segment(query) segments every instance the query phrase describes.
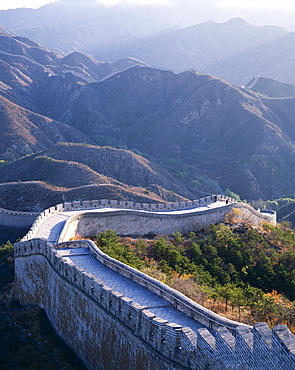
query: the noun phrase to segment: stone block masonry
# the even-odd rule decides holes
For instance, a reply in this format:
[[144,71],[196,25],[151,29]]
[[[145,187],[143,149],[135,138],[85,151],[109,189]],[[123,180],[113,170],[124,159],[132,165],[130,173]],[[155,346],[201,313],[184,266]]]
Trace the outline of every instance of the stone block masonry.
[[192,329],[166,320],[156,315],[153,310],[141,305],[104,284],[103,274],[98,278],[66,260],[66,256],[93,255],[99,260],[119,271],[124,265],[102,253],[91,241],[81,241],[62,243],[54,248],[44,240],[35,239],[27,242],[20,242],[15,245],[16,281],[16,293],[22,302],[35,303],[44,308],[51,322],[58,333],[79,355],[89,369],[177,369],[295,369],[295,338],[285,326],[279,325],[272,330],[264,323],[259,323],[252,327],[225,319],[191,301],[183,295],[147,276],[127,266],[121,272],[126,278],[137,282],[156,293],[181,311],[185,305],[191,316],[207,325]]
[[[148,205],[130,202],[104,201],[74,202],[52,207],[39,215],[28,234],[20,242],[15,244],[15,287],[17,296],[23,303],[34,303],[44,308],[52,324],[58,333],[78,354],[89,369],[143,370],[193,369],[295,369],[295,338],[285,326],[279,325],[272,330],[264,323],[257,324],[253,327],[223,318],[199,305],[162,283],[102,253],[90,240],[67,242],[69,236],[78,231],[85,235],[91,230],[96,233],[102,227],[113,225],[117,232],[123,230],[124,223],[131,234],[142,233],[159,224],[165,234],[188,226],[194,228],[212,221],[217,222],[234,207],[239,208],[247,219],[257,224],[263,221],[275,222],[275,214],[261,214],[250,207],[221,196],[212,196],[204,199],[182,204]],[[57,217],[61,228],[60,242],[54,245],[44,238],[36,237],[45,226],[57,228],[52,220]],[[201,221],[190,223],[190,217],[200,217]],[[224,202],[212,208],[210,204]]]

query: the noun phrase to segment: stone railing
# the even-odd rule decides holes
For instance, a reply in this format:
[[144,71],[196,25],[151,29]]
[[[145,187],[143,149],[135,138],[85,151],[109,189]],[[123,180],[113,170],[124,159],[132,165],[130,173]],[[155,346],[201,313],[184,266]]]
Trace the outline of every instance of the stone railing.
[[[165,358],[170,363],[177,364],[177,368],[196,369],[204,368],[221,369],[280,369],[285,370],[295,368],[295,338],[285,326],[279,325],[271,329],[264,323],[258,323],[252,327],[228,320],[200,306],[180,293],[126,265],[111,258],[99,250],[92,241],[85,240],[58,244],[55,249],[44,240],[35,239],[24,242],[20,242],[15,245],[16,283],[16,290],[22,301],[34,302],[44,307],[53,324],[59,333],[78,352],[90,369],[95,368],[85,354],[85,346],[89,349],[93,343],[90,323],[88,323],[89,338],[71,335],[67,338],[77,320],[64,309],[56,306],[61,304],[59,299],[52,301],[52,292],[47,291],[49,285],[59,297],[59,287],[69,287],[64,289],[72,289],[76,292],[82,292],[84,298],[88,303],[82,305],[88,307],[85,312],[92,312],[89,307],[92,305],[105,312],[117,322],[130,332],[135,338],[139,338],[147,347],[151,348]],[[194,332],[189,328],[185,328],[162,319],[130,299],[104,285],[102,276],[100,280],[69,262],[66,263],[58,249],[79,248],[89,249],[98,261],[106,266],[152,291],[164,299],[176,308],[207,326]],[[66,328],[56,322],[61,319],[53,312],[58,312],[68,318]],[[79,311],[77,298],[69,303],[73,312]],[[39,266],[42,283],[31,274],[32,268],[37,272]],[[84,312],[83,320],[91,319]],[[47,270],[48,281],[43,280]],[[49,267],[44,268],[44,258],[46,262]],[[80,325],[87,325],[87,322],[80,322]],[[70,300],[70,293],[66,298]]]

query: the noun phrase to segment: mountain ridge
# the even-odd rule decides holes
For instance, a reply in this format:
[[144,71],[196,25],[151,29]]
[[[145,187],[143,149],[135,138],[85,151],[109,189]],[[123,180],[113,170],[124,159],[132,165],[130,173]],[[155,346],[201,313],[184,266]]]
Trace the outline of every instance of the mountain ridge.
[[[143,67],[134,67],[104,81],[83,86],[68,108],[66,123],[93,137],[99,133],[120,140],[129,147],[148,153],[155,157],[167,156],[181,159],[185,163],[192,164],[216,178],[221,176],[221,186],[226,186],[245,197],[265,197],[264,191],[253,185],[250,191],[252,181],[257,182],[257,175],[262,182],[258,169],[249,177],[243,168],[244,158],[252,156],[255,166],[268,154],[271,161],[275,161],[276,153],[272,153],[271,145],[284,151],[290,150],[290,155],[282,155],[280,167],[276,164],[277,171],[286,170],[285,161],[289,162],[288,157],[293,158],[293,137],[283,123],[285,119],[279,113],[283,101],[277,102],[278,108],[268,100],[262,99],[256,94],[210,76],[186,72],[180,74]],[[241,188],[241,183],[225,174],[234,165],[239,170],[237,178],[244,178],[246,184]],[[267,183],[263,183],[269,197],[272,192],[271,187],[272,182],[263,170],[264,175],[268,178]],[[53,103],[49,115],[55,114]],[[242,177],[241,171],[245,173]]]
[[287,31],[282,28],[274,26],[255,26],[248,23],[244,20],[240,18],[233,18],[224,23],[220,23],[209,21],[181,29],[173,30],[169,33],[157,35],[152,38],[141,40],[129,47],[125,45],[120,49],[102,53],[92,53],[98,58],[105,60],[114,60],[127,56],[131,56],[154,66],[180,71],[187,69],[192,69],[204,73],[213,74],[214,68],[217,64],[227,60],[253,48],[264,44],[272,40],[287,34]]
[[[294,144],[295,136],[292,114],[294,110],[292,98],[276,99],[263,96],[210,75],[201,74],[191,70],[179,73],[138,64],[132,59],[130,67],[106,76],[98,81],[86,82],[86,76],[97,73],[93,68],[102,65],[99,61],[78,52],[66,59],[75,65],[66,69],[56,54],[50,59],[58,61],[59,65],[38,65],[21,58],[15,63],[15,57],[2,58],[6,73],[4,81],[0,87],[2,111],[6,124],[3,129],[6,137],[2,144],[2,159],[11,160],[23,155],[47,149],[59,141],[83,141],[89,144],[107,145],[136,150],[165,165],[177,176],[184,179],[188,187],[195,195],[201,192],[216,192],[218,185],[224,189],[228,188],[247,199],[269,199],[293,192],[294,174],[290,171],[294,158]],[[119,66],[126,67],[126,61],[118,61]],[[38,126],[40,130],[36,130],[33,125]]]

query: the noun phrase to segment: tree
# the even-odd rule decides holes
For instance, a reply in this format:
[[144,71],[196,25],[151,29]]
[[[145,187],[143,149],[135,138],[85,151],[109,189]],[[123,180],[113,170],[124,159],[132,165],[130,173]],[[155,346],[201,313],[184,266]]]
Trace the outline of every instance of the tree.
[[100,232],[96,238],[97,243],[99,244],[101,248],[106,248],[108,251],[111,247],[111,246],[116,244],[119,243],[120,239],[117,235],[116,232],[110,229],[107,230],[103,232]]
[[239,319],[240,320],[241,307],[245,305],[246,305],[247,302],[245,297],[243,289],[238,287],[234,287],[231,291],[232,292],[231,297],[231,303],[233,307],[236,306],[238,307],[238,311]]
[[226,285],[219,285],[215,286],[215,290],[217,291],[221,298],[223,298],[225,301],[225,310],[227,313],[228,303],[231,299],[232,295],[232,291],[235,289],[235,285],[231,283],[227,283]]
[[224,193],[226,197],[227,196],[230,197],[238,201],[241,201],[241,199],[239,195],[233,192],[227,188]]
[[178,251],[182,253],[184,252],[183,241],[184,243],[184,238],[182,234],[180,232],[176,231],[172,233],[173,238],[173,242],[175,246],[176,246]]

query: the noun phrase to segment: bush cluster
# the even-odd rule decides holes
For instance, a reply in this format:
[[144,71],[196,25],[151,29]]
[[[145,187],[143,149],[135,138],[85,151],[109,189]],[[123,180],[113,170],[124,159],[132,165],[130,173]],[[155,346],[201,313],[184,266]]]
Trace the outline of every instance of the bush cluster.
[[[99,234],[96,239],[100,248],[112,257],[143,271],[175,287],[176,276],[180,290],[188,290],[193,298],[196,294],[193,290],[199,290],[199,299],[204,293],[212,300],[212,308],[217,300],[225,301],[225,312],[229,304],[232,308],[237,307],[240,316],[242,306],[247,306],[255,320],[263,320],[272,323],[284,322],[291,326],[295,325],[295,304],[291,301],[295,300],[295,232],[288,225],[274,226],[265,224],[260,228],[253,228],[240,225],[234,227],[223,223],[216,225],[212,225],[205,231],[183,235],[176,230],[171,236],[161,236],[154,239],[120,239],[113,230],[108,230]],[[192,282],[188,289],[188,278]]]

